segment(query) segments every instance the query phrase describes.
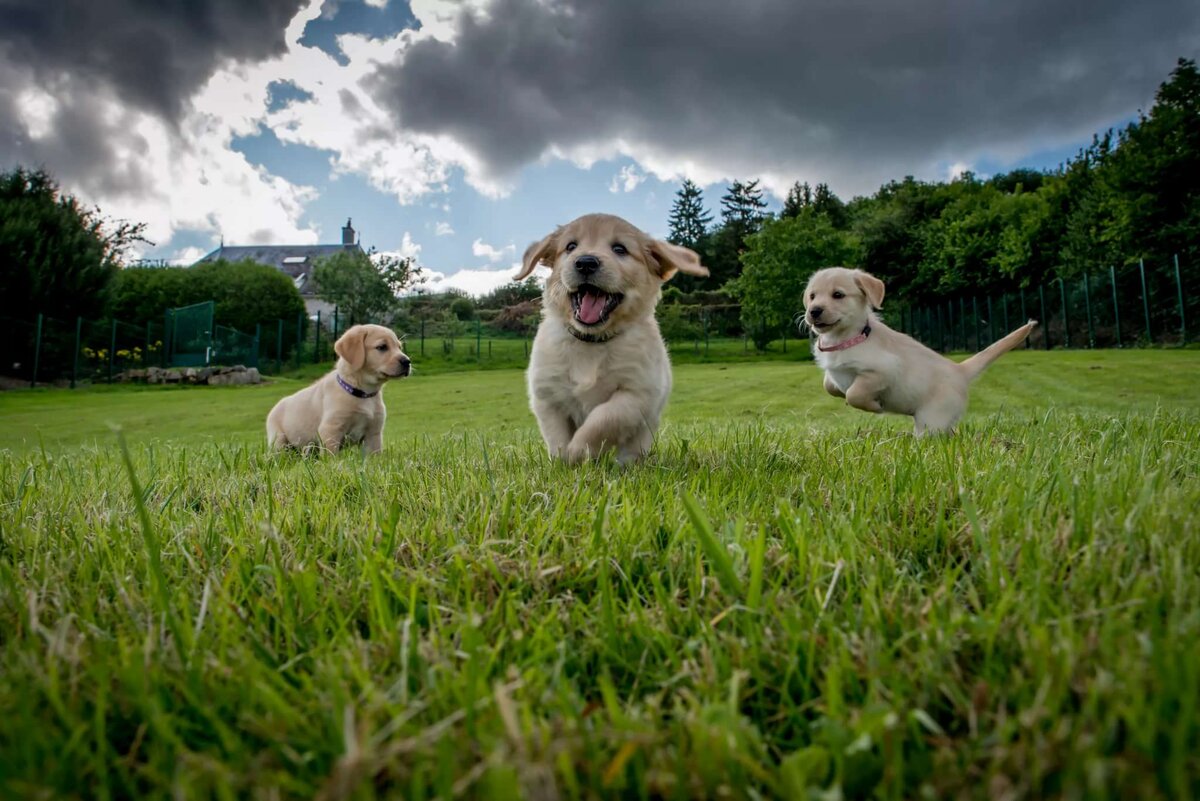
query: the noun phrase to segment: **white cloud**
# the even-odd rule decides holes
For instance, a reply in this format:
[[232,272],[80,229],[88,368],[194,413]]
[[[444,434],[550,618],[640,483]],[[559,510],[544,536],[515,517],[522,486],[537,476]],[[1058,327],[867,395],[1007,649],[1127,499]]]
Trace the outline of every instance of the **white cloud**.
[[631,192],[648,177],[644,174],[639,172],[636,165],[628,165],[621,168],[618,174],[613,177],[609,186],[609,191],[613,193],[624,192]]
[[436,224],[435,231],[435,236],[447,236],[452,235],[456,232],[448,221],[440,221]]
[[480,268],[463,269],[451,274],[428,270],[422,276],[424,280],[419,287],[420,291],[435,293],[444,292],[451,289],[463,291],[472,296],[481,296],[513,281],[520,264],[511,267],[499,270]]
[[497,262],[503,259],[508,255],[515,254],[515,245],[511,244],[500,248],[495,247],[482,241],[482,239],[476,239],[472,244],[472,254],[478,257],[485,257],[492,262]]
[[412,239],[410,232],[406,231],[403,235],[401,244],[398,249],[389,251],[379,251],[374,254],[377,260],[384,257],[406,258],[410,258],[419,264],[420,260],[421,246]]
[[947,180],[955,180],[959,178],[965,173],[971,171],[971,165],[961,161],[951,164],[947,169],[946,176]]
[[195,246],[188,246],[177,251],[168,259],[168,263],[177,266],[189,266],[194,264],[211,250]]

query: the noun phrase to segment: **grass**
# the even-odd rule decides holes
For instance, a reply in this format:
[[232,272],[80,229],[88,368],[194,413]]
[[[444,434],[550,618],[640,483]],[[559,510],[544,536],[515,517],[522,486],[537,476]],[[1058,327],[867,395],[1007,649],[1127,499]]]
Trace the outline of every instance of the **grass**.
[[[516,338],[480,338],[470,335],[455,338],[429,337],[422,344],[419,337],[409,336],[405,341],[405,349],[419,365],[423,375],[468,371],[525,369],[528,362],[532,339]],[[741,338],[712,337],[708,343],[701,340],[675,342],[669,345],[674,364],[717,363],[759,363],[779,361],[805,361],[811,358],[807,340],[774,340],[762,351],[756,350],[753,344]],[[324,362],[317,364],[311,363],[312,354],[310,349],[298,366],[289,360],[281,365],[286,376],[297,378],[314,378],[329,370],[331,365]],[[260,365],[268,373],[277,373],[275,361],[263,360]],[[320,354],[332,359],[332,343],[323,341]]]
[[[623,470],[607,462],[570,470],[543,457],[517,371],[425,375],[391,387],[385,452],[379,458],[268,459],[261,441],[264,412],[299,381],[249,388],[41,390],[0,394],[0,796],[29,797],[509,797],[1186,798],[1200,794],[1200,412],[1195,401],[1200,355],[1194,352],[1017,353],[1007,356],[981,379],[958,437],[915,441],[905,420],[860,414],[823,395],[812,364],[683,365],[656,450],[644,464]],[[129,441],[127,461],[107,423],[118,423]]]

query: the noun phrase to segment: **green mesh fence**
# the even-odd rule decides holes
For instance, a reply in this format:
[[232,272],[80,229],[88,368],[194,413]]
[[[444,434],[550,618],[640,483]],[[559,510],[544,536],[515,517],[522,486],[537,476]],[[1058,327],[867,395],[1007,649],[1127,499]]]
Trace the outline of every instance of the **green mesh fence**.
[[166,325],[168,333],[168,362],[170,366],[204,366],[210,362],[214,343],[214,326],[213,322],[215,302],[210,301],[171,309],[166,312]]
[[210,363],[227,366],[238,365],[249,367],[258,367],[258,342],[255,336],[249,335],[232,328],[220,325],[216,325],[213,330],[212,347]]

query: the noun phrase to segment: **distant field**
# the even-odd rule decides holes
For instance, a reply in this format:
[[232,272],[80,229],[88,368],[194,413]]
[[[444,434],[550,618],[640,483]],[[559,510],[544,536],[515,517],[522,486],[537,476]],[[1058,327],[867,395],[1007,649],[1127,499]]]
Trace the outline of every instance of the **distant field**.
[[[381,457],[268,458],[262,423],[273,401],[307,383],[309,375],[252,388],[109,388],[0,392],[0,797],[649,798],[1200,798],[1200,351],[1026,352],[1010,353],[978,381],[964,426],[956,438],[913,440],[909,420],[864,415],[825,395],[811,362],[680,364],[664,428],[648,461],[626,470],[608,462],[569,469],[545,458],[517,370],[424,373],[386,388],[390,418]],[[128,440],[128,468],[111,424]]]

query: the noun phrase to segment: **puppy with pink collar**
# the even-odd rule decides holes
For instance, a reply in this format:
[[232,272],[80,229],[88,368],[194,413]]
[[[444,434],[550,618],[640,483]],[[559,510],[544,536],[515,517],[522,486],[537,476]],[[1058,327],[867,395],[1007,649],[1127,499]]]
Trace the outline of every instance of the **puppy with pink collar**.
[[834,267],[817,271],[810,279],[804,293],[805,323],[818,335],[813,350],[816,363],[825,370],[824,385],[827,392],[866,412],[903,414],[914,418],[916,436],[928,433],[951,433],[965,411],[970,383],[1000,356],[1023,342],[1038,323],[1032,320],[961,363],[949,360],[911,338],[886,326],[874,312],[883,305],[884,282],[861,270]]

